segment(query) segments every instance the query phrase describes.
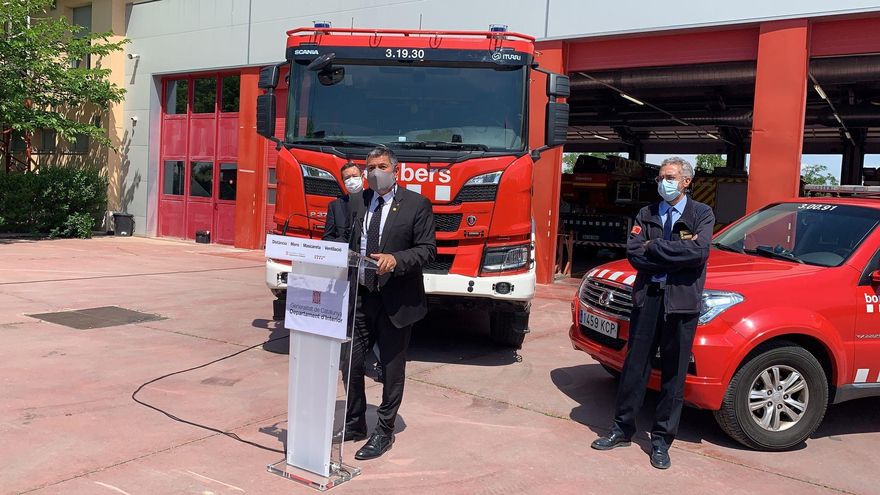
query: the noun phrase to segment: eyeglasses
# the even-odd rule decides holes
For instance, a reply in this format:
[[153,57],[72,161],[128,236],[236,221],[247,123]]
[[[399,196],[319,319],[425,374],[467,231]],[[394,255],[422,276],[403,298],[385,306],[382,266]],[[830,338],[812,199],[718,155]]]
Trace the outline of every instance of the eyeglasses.
[[688,177],[670,176],[659,176],[654,179],[656,183],[659,183],[664,180],[676,181],[681,180],[686,180],[690,179]]

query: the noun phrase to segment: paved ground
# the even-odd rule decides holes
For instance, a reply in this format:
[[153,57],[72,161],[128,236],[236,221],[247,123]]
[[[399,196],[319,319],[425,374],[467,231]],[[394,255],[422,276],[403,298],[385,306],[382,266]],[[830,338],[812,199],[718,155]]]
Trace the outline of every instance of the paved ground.
[[[266,472],[265,465],[280,459],[286,425],[286,356],[255,349],[198,370],[166,378],[144,388],[138,398],[181,419],[230,432],[254,445],[177,421],[133,401],[131,393],[143,383],[167,373],[203,364],[282,334],[271,321],[271,299],[264,287],[261,254],[221,247],[136,238],[102,238],[90,240],[0,241],[0,468],[0,492],[51,494],[280,494],[313,492]],[[700,493],[879,493],[880,400],[862,400],[831,408],[821,429],[801,449],[785,453],[758,453],[742,449],[724,436],[708,412],[689,409],[684,412],[681,435],[672,452],[673,469],[661,473],[648,465],[647,438],[642,433],[636,447],[604,453],[591,450],[588,445],[609,422],[615,382],[586,355],[573,351],[566,336],[573,283],[542,287],[533,309],[532,331],[522,351],[499,350],[488,343],[487,321],[465,314],[432,314],[414,335],[397,441],[392,451],[378,460],[357,463],[365,473],[332,493],[444,493],[448,494],[567,493]],[[161,315],[162,320],[89,330],[76,330],[32,318],[26,315],[111,305]],[[369,380],[369,401],[377,404],[381,388]]]

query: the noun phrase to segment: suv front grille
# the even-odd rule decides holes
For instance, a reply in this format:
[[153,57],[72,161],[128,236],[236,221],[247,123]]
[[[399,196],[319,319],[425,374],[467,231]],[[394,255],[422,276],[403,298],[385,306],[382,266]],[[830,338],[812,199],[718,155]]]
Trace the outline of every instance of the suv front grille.
[[621,284],[610,283],[601,279],[589,278],[583,286],[579,295],[580,302],[623,320],[629,320],[630,315],[632,308],[632,303],[631,288]]

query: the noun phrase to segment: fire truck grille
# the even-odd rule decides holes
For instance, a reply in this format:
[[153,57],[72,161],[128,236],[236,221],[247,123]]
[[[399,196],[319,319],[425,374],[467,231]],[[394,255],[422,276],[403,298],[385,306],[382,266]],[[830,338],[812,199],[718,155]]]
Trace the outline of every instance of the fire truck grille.
[[460,204],[464,202],[495,201],[497,190],[497,185],[475,185],[463,187],[451,204]]
[[632,303],[631,288],[621,285],[609,283],[599,279],[590,278],[583,286],[579,295],[581,302],[608,314],[613,315],[623,320],[628,320],[632,309]]
[[435,256],[434,260],[426,264],[423,268],[423,273],[440,274],[448,274],[454,261],[454,255],[439,254]]
[[313,195],[335,197],[340,196],[342,192],[337,182],[333,180],[305,176],[304,178],[304,185],[305,193]]
[[439,232],[454,232],[458,231],[462,218],[462,214],[458,213],[449,214],[441,213],[435,213],[434,217],[435,221],[435,230]]

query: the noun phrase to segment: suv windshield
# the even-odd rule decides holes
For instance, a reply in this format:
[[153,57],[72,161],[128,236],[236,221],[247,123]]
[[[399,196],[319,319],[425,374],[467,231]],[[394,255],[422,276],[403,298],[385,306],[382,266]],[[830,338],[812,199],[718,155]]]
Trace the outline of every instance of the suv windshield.
[[749,215],[728,230],[714,239],[713,243],[718,249],[733,250],[792,262],[826,266],[836,266],[842,263],[861,243],[880,221],[880,210],[856,206],[815,203],[784,203],[771,206]]
[[417,149],[456,149],[486,151],[519,151],[524,150],[525,68],[499,70],[489,67],[457,67],[398,65],[332,65],[337,77],[308,70],[303,64],[293,63],[288,100],[286,142],[339,141],[378,143]]

